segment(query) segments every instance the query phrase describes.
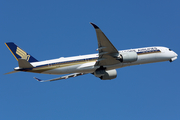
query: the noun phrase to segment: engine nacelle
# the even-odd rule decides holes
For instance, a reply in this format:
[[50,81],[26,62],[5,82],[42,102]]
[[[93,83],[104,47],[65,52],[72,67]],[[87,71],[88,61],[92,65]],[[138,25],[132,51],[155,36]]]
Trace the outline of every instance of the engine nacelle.
[[111,70],[106,70],[108,71],[101,69],[97,70],[94,72],[94,74],[95,76],[100,78],[102,80],[109,80],[113,79],[117,77],[117,71],[115,69]]
[[122,54],[121,52],[118,59],[122,62],[124,63],[133,62],[137,61],[138,57],[137,53],[135,52],[123,52]]

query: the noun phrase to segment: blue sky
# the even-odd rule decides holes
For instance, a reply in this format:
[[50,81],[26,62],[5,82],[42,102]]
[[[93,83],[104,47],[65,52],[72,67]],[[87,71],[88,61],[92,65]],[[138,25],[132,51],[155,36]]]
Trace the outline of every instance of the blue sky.
[[155,0],[148,1],[140,0],[99,1],[95,0],[88,1],[72,0],[61,1],[55,0],[50,1],[40,0],[23,1],[19,0],[14,1],[12,0],[7,1],[1,0],[0,5],[0,42],[1,58],[0,101],[0,120],[18,120],[22,119],[29,120],[47,120],[51,119],[70,120],[97,120],[101,119],[106,120],[117,120],[121,119],[126,120],[157,120],[161,119],[166,120],[180,120],[180,98],[179,59],[171,63],[167,62],[148,64],[128,67],[117,69],[118,77],[110,81],[102,81],[91,74],[54,82],[40,83],[32,78],[37,77],[44,79],[59,77],[59,75],[47,75],[31,73],[23,73],[23,72],[7,75],[2,74],[13,70],[18,64],[16,60],[4,44],[6,42],[14,42],[23,49],[39,60],[44,60],[63,57],[96,53],[97,45],[95,30],[88,22],[92,22],[98,25],[117,49],[121,50],[125,49],[152,46],[165,46],[170,48],[179,54],[180,52],[179,42],[180,38],[180,6],[180,0],[169,1]]

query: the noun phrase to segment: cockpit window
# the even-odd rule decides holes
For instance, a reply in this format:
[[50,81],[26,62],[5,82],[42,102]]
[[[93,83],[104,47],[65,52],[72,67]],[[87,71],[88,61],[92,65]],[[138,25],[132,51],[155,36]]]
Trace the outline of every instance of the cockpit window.
[[170,48],[169,51],[172,51]]

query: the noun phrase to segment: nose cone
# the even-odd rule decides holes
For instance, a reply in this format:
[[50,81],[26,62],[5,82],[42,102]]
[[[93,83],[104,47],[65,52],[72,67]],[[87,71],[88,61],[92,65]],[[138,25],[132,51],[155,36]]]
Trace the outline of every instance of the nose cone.
[[173,51],[173,56],[170,60],[170,62],[172,62],[177,59],[178,54]]
[[178,55],[178,54],[174,52],[175,57],[179,56]]

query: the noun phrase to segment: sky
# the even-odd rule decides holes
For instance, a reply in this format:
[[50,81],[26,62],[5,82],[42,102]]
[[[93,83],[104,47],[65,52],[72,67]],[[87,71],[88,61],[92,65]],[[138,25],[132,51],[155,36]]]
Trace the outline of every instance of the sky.
[[4,44],[6,42],[13,42],[40,61],[57,58],[97,53],[97,40],[95,30],[89,23],[92,22],[98,25],[117,49],[120,50],[152,46],[164,46],[170,48],[178,54],[180,54],[180,0],[153,0],[149,1],[139,0],[108,0],[104,1],[100,0],[88,0],[84,1],[80,0],[68,0],[64,1],[54,0],[49,1],[45,0],[33,0],[29,1],[19,0],[0,0],[0,47],[1,55],[0,88],[0,119],[3,120],[47,120],[51,119],[68,120],[117,120],[121,119],[126,120],[180,120],[180,95],[179,58],[173,62],[164,62],[125,67],[116,70],[118,74],[116,79],[104,81],[90,74],[65,80],[42,83],[36,81],[33,77],[37,77],[43,79],[49,79],[59,77],[62,75],[49,75],[33,73],[27,73],[21,72],[7,75],[3,75],[19,65],[16,60]]

